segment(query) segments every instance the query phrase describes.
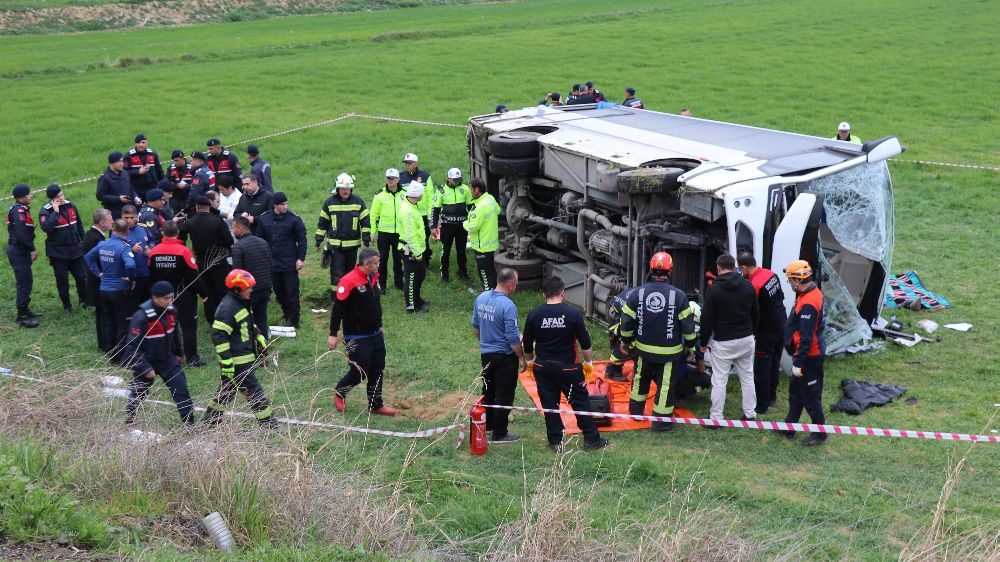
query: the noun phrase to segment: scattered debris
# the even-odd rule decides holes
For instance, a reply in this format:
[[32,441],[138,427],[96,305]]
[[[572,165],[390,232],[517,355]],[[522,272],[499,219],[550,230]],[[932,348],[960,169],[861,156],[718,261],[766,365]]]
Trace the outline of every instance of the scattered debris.
[[932,320],[928,319],[923,319],[917,322],[917,324],[923,330],[932,335],[939,327],[938,323]]
[[910,405],[915,404],[918,402],[918,398],[911,396],[912,397],[908,397],[905,401],[905,403]]
[[856,381],[852,379],[842,379],[841,384],[844,395],[840,400],[831,407],[831,411],[838,412],[843,412],[853,415],[859,415],[866,409],[873,406],[882,406],[903,395],[908,389],[897,385],[885,383],[877,383],[866,381]]
[[973,325],[968,323],[956,323],[952,324],[947,324],[943,327],[958,331],[965,332],[970,331],[973,327]]
[[280,337],[295,338],[297,335],[295,327],[285,326],[269,326],[269,336]]
[[328,310],[324,308],[321,308],[317,309],[311,309],[312,312],[318,314],[326,313],[329,311]]

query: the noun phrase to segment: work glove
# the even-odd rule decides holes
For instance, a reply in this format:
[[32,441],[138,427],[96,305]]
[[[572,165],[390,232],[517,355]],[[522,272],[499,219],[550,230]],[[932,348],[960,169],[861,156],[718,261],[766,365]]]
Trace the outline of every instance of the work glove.
[[803,376],[802,368],[801,367],[793,366],[792,369],[792,376],[796,378],[802,378]]
[[585,383],[590,383],[594,378],[594,369],[592,361],[585,361],[582,365]]
[[226,364],[220,362],[220,366],[221,372],[224,377],[231,378],[235,377],[235,369],[234,364],[230,363]]

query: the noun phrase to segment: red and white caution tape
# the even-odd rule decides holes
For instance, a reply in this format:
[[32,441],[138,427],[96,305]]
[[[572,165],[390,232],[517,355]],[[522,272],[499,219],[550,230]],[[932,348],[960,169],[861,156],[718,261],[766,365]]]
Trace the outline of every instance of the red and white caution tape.
[[976,169],[994,171],[1000,171],[1000,167],[996,167],[977,165],[952,163],[931,161],[897,159],[893,159],[892,162],[910,163],[914,164],[929,165],[952,167],[972,169]]
[[577,415],[583,414],[595,417],[620,418],[641,421],[652,421],[731,428],[824,433],[829,434],[883,437],[893,437],[985,443],[1000,443],[1000,435],[992,436],[937,432],[845,426],[808,424],[766,421],[720,420],[663,416],[651,416],[593,412],[581,412],[553,409],[483,404],[483,407],[510,410]]

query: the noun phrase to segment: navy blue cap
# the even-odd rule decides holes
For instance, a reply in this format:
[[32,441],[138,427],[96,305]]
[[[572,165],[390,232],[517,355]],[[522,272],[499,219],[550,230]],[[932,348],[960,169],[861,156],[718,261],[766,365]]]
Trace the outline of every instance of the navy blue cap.
[[212,146],[217,146],[221,144],[220,140],[216,138],[210,138],[207,142],[207,146],[211,147]]
[[505,111],[508,109],[506,105],[502,104],[496,106],[495,113],[500,113]]
[[204,161],[206,160],[205,154],[203,152],[199,151],[193,151],[190,156],[194,159],[198,159]]
[[114,163],[123,160],[124,156],[121,152],[116,151],[112,152],[108,156],[108,163]]
[[15,199],[23,197],[29,195],[31,191],[29,187],[25,184],[18,184],[13,187],[12,191],[12,195]]
[[174,293],[174,287],[170,282],[163,280],[155,282],[151,287],[150,292],[152,296],[161,297],[169,295]]
[[158,201],[163,199],[164,195],[164,191],[158,188],[154,188],[147,191],[146,198],[145,198],[147,202],[154,201]]
[[172,151],[171,155],[171,159],[179,157],[184,157],[185,155],[183,151],[178,149],[176,149]]
[[134,142],[137,143],[148,139],[144,133],[140,133],[135,136]]
[[257,146],[253,144],[249,144],[246,150],[248,154],[253,155],[257,155],[259,154],[259,150]]
[[53,199],[59,195],[62,191],[61,187],[56,184],[50,184],[46,189],[46,194],[49,199]]
[[635,94],[636,90],[632,87],[628,87],[624,90],[629,94]]
[[288,201],[287,195],[283,192],[275,192],[272,197],[272,205],[276,205],[281,204],[289,202]]

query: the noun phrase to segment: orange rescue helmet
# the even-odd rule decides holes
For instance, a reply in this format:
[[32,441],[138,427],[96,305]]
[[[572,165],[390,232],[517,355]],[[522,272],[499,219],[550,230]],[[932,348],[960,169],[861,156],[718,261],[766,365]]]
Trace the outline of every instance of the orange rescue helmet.
[[660,251],[654,254],[651,259],[649,265],[650,270],[656,270],[669,272],[672,271],[673,265],[673,261],[671,256],[669,253]]
[[804,260],[796,260],[789,264],[784,270],[786,276],[790,279],[806,279],[812,276],[813,274],[812,268],[808,262]]
[[240,290],[249,289],[255,286],[256,282],[253,276],[247,271],[240,269],[233,269],[227,276],[225,280],[226,288]]

